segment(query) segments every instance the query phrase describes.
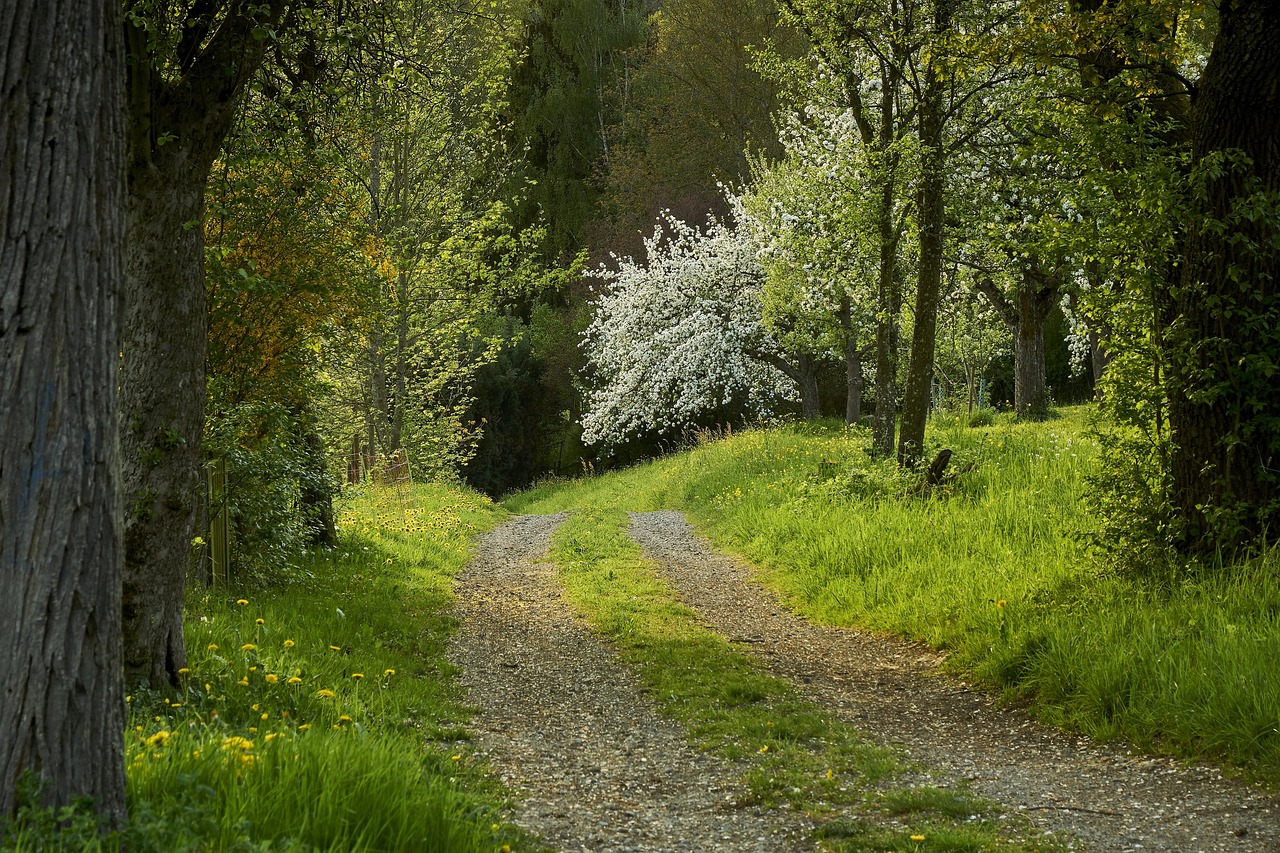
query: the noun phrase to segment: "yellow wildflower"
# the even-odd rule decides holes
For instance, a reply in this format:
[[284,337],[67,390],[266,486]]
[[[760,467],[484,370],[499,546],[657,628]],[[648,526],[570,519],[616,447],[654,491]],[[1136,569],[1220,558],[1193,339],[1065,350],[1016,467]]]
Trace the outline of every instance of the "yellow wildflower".
[[356,680],[359,680],[363,678],[363,673],[354,672],[351,677]]
[[162,746],[166,745],[167,741],[170,737],[172,733],[167,730],[162,730],[157,732],[148,738],[147,741],[148,746]]
[[351,717],[345,714],[340,716],[338,719],[339,723],[346,723],[351,722]]
[[914,842],[922,842],[926,839],[924,835],[910,835],[910,840]]
[[296,643],[291,639],[285,639],[282,645],[286,648],[292,648]]
[[185,667],[178,669],[178,673],[180,676],[184,676],[190,673],[190,669]]
[[288,679],[287,683],[291,685],[294,684],[298,684],[302,682],[302,679],[296,676],[293,676]]
[[306,723],[298,726],[298,731],[304,731],[310,728],[312,724]]
[[219,648],[217,644],[215,643],[210,643],[207,648],[211,651],[215,651]]
[[237,682],[241,686],[248,686],[249,682],[247,676],[242,678]]
[[258,618],[255,620],[255,624],[260,626],[265,624],[265,620],[262,618]]
[[336,694],[332,690],[326,689],[321,689],[317,691],[315,695],[320,698],[335,698]]
[[337,651],[341,651],[341,646],[334,645],[330,645],[329,648],[332,650]]
[[223,739],[222,746],[224,750],[229,750],[238,749],[247,751],[253,748],[254,742],[253,740],[238,736],[228,736]]
[[386,669],[384,672],[384,677],[390,676],[394,676],[397,672],[393,669]]
[[237,599],[237,605],[242,605],[240,606],[248,605],[250,602],[246,599]]
[[278,676],[273,673],[270,673],[265,676],[265,681],[270,684],[278,683]]
[[242,651],[252,651],[256,649],[256,645],[252,643],[246,643],[242,645]]

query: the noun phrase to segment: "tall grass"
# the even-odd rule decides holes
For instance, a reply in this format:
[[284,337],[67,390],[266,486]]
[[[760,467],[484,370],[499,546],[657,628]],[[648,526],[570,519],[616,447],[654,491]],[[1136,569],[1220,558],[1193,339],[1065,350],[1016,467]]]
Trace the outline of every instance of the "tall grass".
[[1280,552],[1253,563],[1170,583],[1144,585],[1101,570],[1087,547],[1094,524],[1083,507],[1084,481],[1097,449],[1084,430],[1085,409],[1037,425],[1003,421],[977,430],[953,421],[934,422],[929,437],[932,446],[953,448],[954,482],[929,498],[911,496],[914,477],[868,455],[869,435],[829,423],[751,431],[701,445],[674,457],[581,483],[551,484],[508,500],[510,509],[542,511],[573,507],[680,508],[721,547],[745,556],[760,567],[760,576],[796,610],[817,621],[894,632],[950,650],[949,664],[1027,700],[1048,720],[1104,738],[1122,737],[1149,748],[1187,756],[1210,756],[1275,782],[1280,781],[1280,585]]

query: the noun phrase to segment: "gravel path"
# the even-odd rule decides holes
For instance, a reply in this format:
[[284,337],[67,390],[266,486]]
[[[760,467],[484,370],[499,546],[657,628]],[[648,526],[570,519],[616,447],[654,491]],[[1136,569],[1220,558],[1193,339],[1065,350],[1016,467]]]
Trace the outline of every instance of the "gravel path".
[[1218,771],[1202,766],[1186,767],[1170,760],[1133,755],[1040,726],[1018,711],[996,707],[991,696],[934,673],[942,657],[927,648],[855,631],[814,626],[786,611],[741,562],[715,552],[676,512],[633,514],[631,533],[681,596],[711,627],[755,653],[772,672],[795,681],[807,695],[883,743],[903,745],[910,757],[954,780],[969,780],[976,792],[1028,817],[1041,829],[1075,836],[1074,847],[1100,851],[1280,851],[1280,802],[1252,788],[1223,779]]
[[683,728],[659,714],[636,680],[563,600],[551,566],[543,561],[551,534],[565,516],[521,516],[482,537],[470,566],[457,580],[457,615],[462,623],[448,657],[461,668],[469,702],[480,710],[472,722],[480,753],[487,756],[519,798],[514,821],[563,851],[754,851],[758,853],[806,849],[811,826],[797,816],[738,805],[746,793],[733,782],[743,772],[689,746]]

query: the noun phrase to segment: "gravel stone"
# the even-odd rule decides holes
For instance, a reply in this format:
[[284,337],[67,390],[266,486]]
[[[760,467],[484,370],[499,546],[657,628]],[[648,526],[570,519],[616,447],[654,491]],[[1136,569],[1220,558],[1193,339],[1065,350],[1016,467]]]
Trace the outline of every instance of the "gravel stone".
[[476,753],[486,756],[518,798],[512,820],[562,851],[755,851],[809,850],[812,824],[801,816],[742,805],[748,792],[737,782],[744,770],[692,748],[681,725],[661,716],[637,680],[564,601],[552,566],[543,561],[552,532],[566,516],[520,516],[479,539],[475,557],[456,582],[456,615],[462,623],[448,656],[461,669],[468,702],[479,709],[470,726],[477,736]]
[[1004,805],[1006,816],[1023,815],[1041,830],[1056,834],[1072,849],[1104,851],[1280,851],[1280,801],[1262,790],[1225,778],[1220,770],[1147,755],[1044,727],[1016,709],[999,706],[990,694],[937,671],[944,657],[928,647],[861,631],[815,626],[789,612],[742,561],[720,554],[694,532],[678,512],[632,514],[631,534],[685,603],[699,613],[710,628],[735,641],[777,675],[791,679],[805,695],[884,744],[902,746],[910,758],[942,774],[931,785],[968,781],[976,793]]

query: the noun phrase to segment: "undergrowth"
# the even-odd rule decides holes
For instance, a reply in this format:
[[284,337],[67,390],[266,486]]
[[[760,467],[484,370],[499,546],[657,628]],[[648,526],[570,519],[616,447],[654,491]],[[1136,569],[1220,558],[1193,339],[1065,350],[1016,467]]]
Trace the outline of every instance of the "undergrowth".
[[972,674],[1026,702],[1046,720],[1105,739],[1120,737],[1150,750],[1223,761],[1254,777],[1280,784],[1280,602],[1280,551],[1247,564],[1146,581],[1100,567],[1088,548],[1095,525],[1083,506],[1096,446],[1086,435],[1084,407],[1039,424],[999,419],[989,427],[972,428],[957,419],[934,421],[927,441],[954,450],[948,482],[925,498],[913,493],[917,477],[870,455],[867,431],[829,422],[750,431],[709,441],[670,458],[588,480],[547,484],[506,501],[513,511],[555,511],[568,508],[681,509],[719,546],[759,565],[760,577],[800,613],[821,623],[862,626],[923,640],[950,652],[949,667]]

